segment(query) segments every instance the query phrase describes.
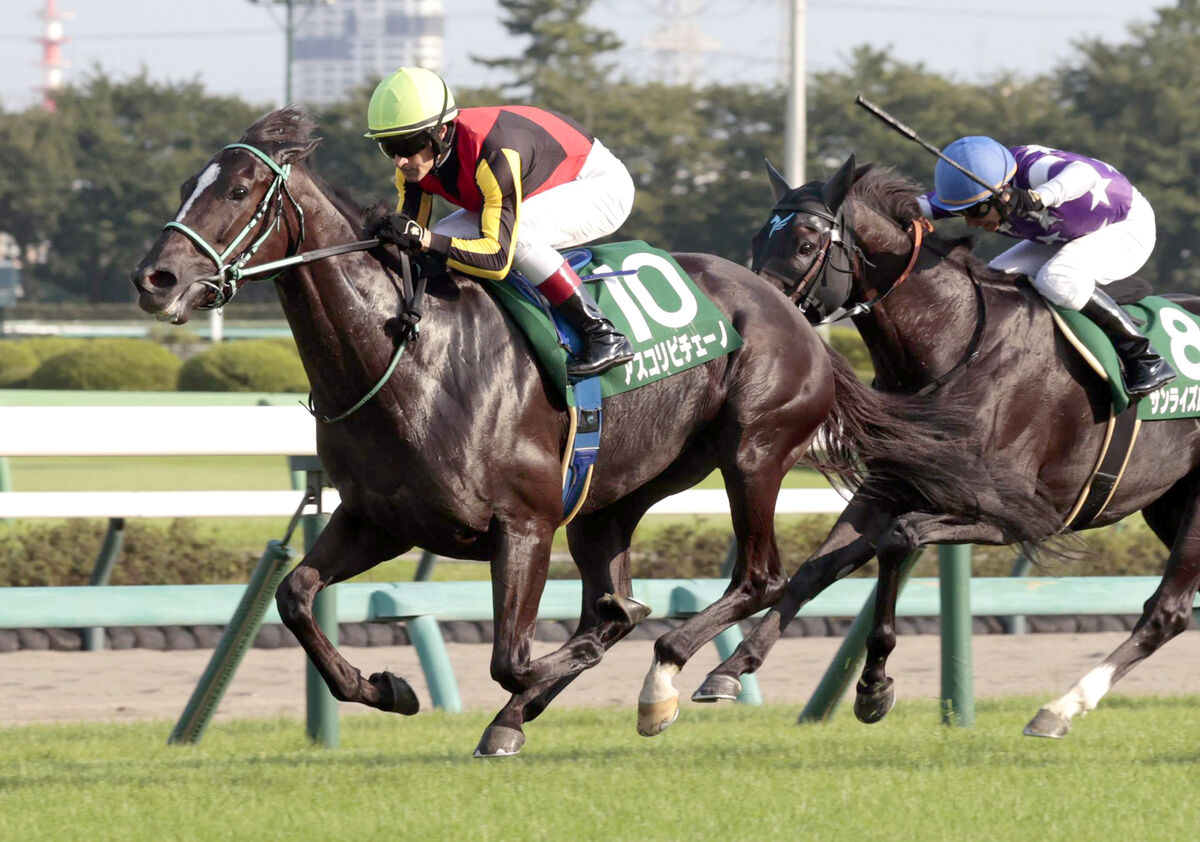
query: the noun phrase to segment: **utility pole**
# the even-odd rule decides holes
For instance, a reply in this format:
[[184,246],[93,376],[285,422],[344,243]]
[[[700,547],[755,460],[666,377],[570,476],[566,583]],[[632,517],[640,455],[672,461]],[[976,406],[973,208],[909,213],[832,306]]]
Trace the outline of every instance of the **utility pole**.
[[293,63],[293,45],[296,25],[295,16],[295,6],[300,5],[311,6],[320,3],[331,5],[337,0],[248,0],[253,4],[274,5],[282,4],[285,8],[284,21],[281,25],[276,18],[276,23],[280,25],[285,35],[285,81],[283,106],[292,105],[293,99],[292,67]]
[[805,182],[806,121],[806,0],[785,0],[789,8],[789,23],[790,43],[788,71],[786,82],[788,92],[785,129],[785,175],[790,185],[797,186]]

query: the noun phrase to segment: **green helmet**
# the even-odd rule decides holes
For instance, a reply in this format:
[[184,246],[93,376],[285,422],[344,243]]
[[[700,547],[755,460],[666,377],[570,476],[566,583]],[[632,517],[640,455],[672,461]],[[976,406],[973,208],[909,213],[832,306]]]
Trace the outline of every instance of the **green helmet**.
[[455,118],[458,113],[453,96],[443,80],[436,74],[420,67],[406,67],[399,69],[381,81],[373,92],[368,108],[368,130],[364,136],[375,139],[411,134],[432,129]]

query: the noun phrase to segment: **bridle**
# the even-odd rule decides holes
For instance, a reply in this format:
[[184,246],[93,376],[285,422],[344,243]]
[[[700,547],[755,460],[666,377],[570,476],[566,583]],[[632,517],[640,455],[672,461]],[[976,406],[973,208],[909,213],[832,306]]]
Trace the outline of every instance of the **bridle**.
[[[784,285],[783,292],[802,312],[813,302],[820,287],[824,282],[832,247],[840,247],[846,255],[852,277],[857,277],[862,263],[871,265],[854,241],[853,222],[847,220],[848,202],[843,204],[837,214],[815,209],[811,197],[809,202],[795,200],[773,207],[771,223],[773,233],[789,223],[799,213],[805,214],[795,222],[807,224],[822,234],[813,261],[802,276],[793,282],[764,266],[764,271]],[[882,302],[915,273],[923,248],[925,236],[933,232],[933,224],[927,219],[919,217],[910,221],[905,231],[913,243],[911,253],[905,268],[883,290],[873,287],[864,289],[861,301],[848,307],[841,306],[815,324],[821,325],[867,313]],[[977,306],[976,326],[965,353],[955,365],[916,391],[920,396],[932,393],[978,357],[986,327],[987,317],[986,297],[979,281],[969,269],[964,268],[976,294]],[[792,212],[785,218],[781,212]]]
[[[291,193],[287,183],[293,164],[278,164],[265,152],[249,144],[234,143],[223,147],[222,152],[231,149],[246,149],[269,167],[274,174],[273,180],[249,221],[223,251],[219,252],[200,235],[191,228],[179,221],[170,221],[163,226],[163,230],[175,229],[187,236],[198,249],[213,261],[217,269],[217,273],[197,280],[214,291],[214,297],[206,303],[197,305],[195,309],[208,310],[220,308],[235,297],[243,278],[292,265],[286,261],[294,257],[305,236],[304,212]],[[290,242],[285,260],[248,269],[247,264],[262,245],[284,223],[284,197],[291,203],[299,221],[299,234],[294,244]],[[261,233],[239,255],[230,259],[240,245],[261,223]]]
[[[194,308],[201,310],[217,309],[233,299],[243,278],[272,273],[272,278],[288,267],[342,254],[370,249],[381,245],[377,238],[340,244],[302,253],[297,252],[305,237],[304,212],[286,183],[292,171],[292,163],[279,165],[265,152],[249,144],[235,143],[223,147],[222,152],[229,149],[245,149],[252,153],[272,170],[275,176],[251,218],[223,252],[219,252],[194,230],[179,221],[169,221],[162,230],[175,229],[187,236],[198,249],[212,259],[217,268],[216,274],[196,279],[214,291],[214,300]],[[326,424],[336,423],[355,413],[378,393],[390,378],[409,343],[418,337],[426,279],[422,272],[414,279],[409,255],[401,249],[402,309],[397,346],[385,371],[372,388],[349,409],[331,416],[316,412],[310,393],[307,409],[316,419]],[[299,230],[295,243],[289,241],[285,258],[250,267],[246,265],[269,237],[283,225],[285,196],[296,213]],[[236,258],[229,259],[240,244],[260,223],[262,232]]]

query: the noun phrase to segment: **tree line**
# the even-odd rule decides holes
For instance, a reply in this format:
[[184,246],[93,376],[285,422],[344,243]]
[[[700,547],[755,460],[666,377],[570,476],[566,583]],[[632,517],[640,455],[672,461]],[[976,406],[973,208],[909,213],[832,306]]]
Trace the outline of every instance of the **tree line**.
[[[806,164],[810,179],[824,177],[853,151],[859,162],[876,161],[929,185],[934,159],[852,105],[859,92],[888,109],[939,146],[963,134],[988,134],[1010,145],[1036,143],[1075,151],[1105,160],[1129,176],[1155,207],[1159,235],[1153,261],[1141,272],[1160,291],[1200,291],[1200,0],[1178,0],[1148,23],[1131,26],[1125,42],[1080,41],[1069,59],[1052,72],[1031,77],[1015,71],[973,83],[933,73],[920,62],[899,62],[884,48],[864,44],[849,55],[843,68],[809,74]],[[618,38],[581,20],[594,0],[501,0],[507,29],[527,44],[517,57],[472,56],[490,68],[497,81],[492,87],[455,91],[460,106],[521,102],[572,115],[619,156],[632,172],[638,189],[634,212],[616,238],[643,239],[670,250],[710,252],[745,262],[750,235],[764,220],[771,202],[762,160],[783,158],[785,92],[779,85],[715,84],[697,88],[631,81],[612,57]],[[267,109],[239,98],[212,95],[199,82],[159,83],[145,74],[119,81],[98,68],[80,84],[61,93],[56,114],[36,109],[0,114],[0,229],[43,260],[25,266],[26,293],[34,300],[128,301],[133,295],[126,276],[179,206],[178,186]],[[370,83],[334,106],[314,110],[323,141],[313,158],[314,169],[364,204],[394,200],[390,165],[362,135]],[[986,242],[980,249],[998,251],[1004,243]]]

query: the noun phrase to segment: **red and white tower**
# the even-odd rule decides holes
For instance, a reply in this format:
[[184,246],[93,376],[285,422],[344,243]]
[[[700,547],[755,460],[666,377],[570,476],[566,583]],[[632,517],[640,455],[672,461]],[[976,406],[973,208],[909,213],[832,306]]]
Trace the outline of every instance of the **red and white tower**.
[[43,73],[43,84],[40,89],[43,99],[43,109],[52,112],[56,110],[55,94],[63,85],[63,69],[66,65],[62,58],[62,45],[67,39],[63,37],[63,22],[74,15],[70,12],[58,12],[55,0],[46,0],[45,9],[38,15],[46,22],[43,36],[37,40],[41,43],[43,48],[41,64]]

